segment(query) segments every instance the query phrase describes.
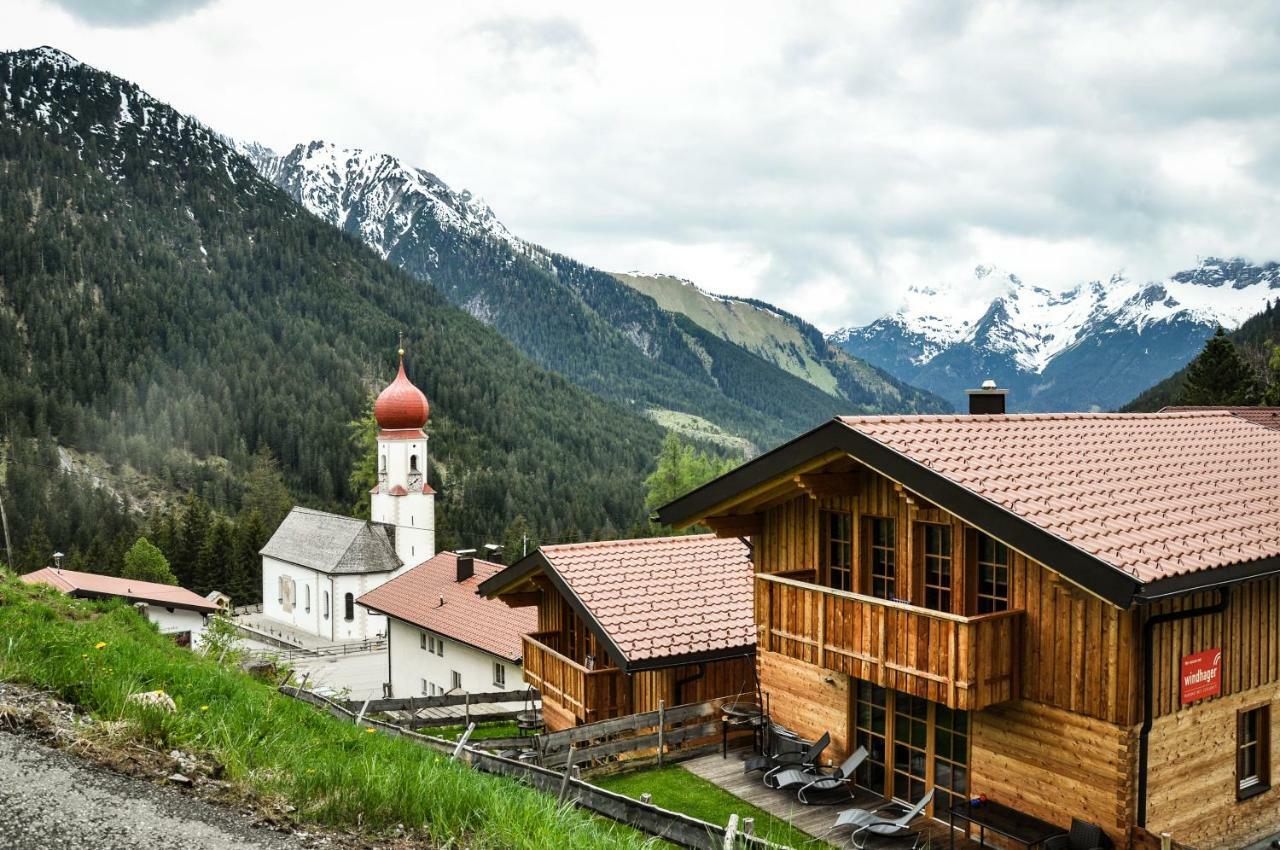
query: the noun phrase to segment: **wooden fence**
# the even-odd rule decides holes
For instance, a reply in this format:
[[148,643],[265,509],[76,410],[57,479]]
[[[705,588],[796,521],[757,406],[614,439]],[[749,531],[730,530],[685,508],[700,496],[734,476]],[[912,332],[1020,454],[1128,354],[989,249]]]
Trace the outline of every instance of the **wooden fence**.
[[[361,723],[386,735],[405,738],[435,752],[459,758],[477,771],[509,777],[546,793],[556,794],[560,800],[624,824],[682,847],[698,850],[789,850],[757,836],[745,834],[737,828],[738,816],[733,814],[726,825],[718,825],[603,789],[580,778],[570,766],[561,771],[503,757],[479,748],[421,734],[384,721],[360,718]],[[281,685],[281,693],[314,705],[341,720],[353,723],[359,715],[343,704],[298,687]],[[571,751],[575,753],[572,761],[577,762],[575,740],[557,740],[557,745],[564,743],[567,762]],[[621,725],[614,734],[627,731]]]
[[[530,688],[520,690],[492,692],[448,694],[437,696],[417,696],[413,697],[339,701],[349,712],[371,714],[394,712],[406,712],[410,717],[395,720],[397,724],[412,729],[468,724],[472,721],[491,722],[515,720],[520,713],[520,709],[498,710],[489,706],[499,703],[525,703],[538,700],[539,694]],[[417,716],[419,711],[461,707],[463,711],[443,714],[436,710],[429,716]],[[532,737],[511,739],[511,747],[521,747],[523,742],[532,742]]]
[[673,748],[710,744],[718,745],[722,733],[721,712],[724,700],[713,700],[610,719],[537,736],[536,744],[543,766],[556,767],[564,765],[572,748],[578,764],[587,764],[615,756],[652,750],[659,763],[672,754]]

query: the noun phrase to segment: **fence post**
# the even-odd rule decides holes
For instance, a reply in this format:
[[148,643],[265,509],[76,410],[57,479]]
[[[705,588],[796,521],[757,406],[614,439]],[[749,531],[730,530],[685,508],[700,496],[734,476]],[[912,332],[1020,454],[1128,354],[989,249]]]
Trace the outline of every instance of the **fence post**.
[[367,696],[358,714],[355,719],[355,725],[359,726],[366,712],[369,703],[371,698]]
[[464,696],[464,722],[469,725],[471,723],[470,708],[470,695],[468,691]]
[[748,836],[754,835],[754,817],[747,817],[742,820],[742,834]]
[[657,734],[658,762],[658,766],[663,768],[664,762],[665,732],[665,700],[660,699],[658,705],[658,730]]
[[569,749],[566,763],[557,801],[557,805],[562,805],[566,796],[576,755],[576,745],[571,744]]
[[1172,841],[1170,833],[1166,832],[1162,832],[1160,836],[1160,842],[1161,850],[1172,850]]
[[639,799],[642,804],[651,804],[652,798],[652,794],[648,793],[641,794]]
[[469,724],[467,728],[460,738],[452,754],[451,758],[457,760],[465,747],[469,738],[474,730],[476,724]]
[[304,676],[301,682],[295,689],[295,696],[300,695],[301,690],[305,689],[307,683],[309,679],[310,674],[308,671]]
[[734,850],[736,842],[738,823],[739,818],[737,814],[731,814],[726,827],[723,845],[723,850]]

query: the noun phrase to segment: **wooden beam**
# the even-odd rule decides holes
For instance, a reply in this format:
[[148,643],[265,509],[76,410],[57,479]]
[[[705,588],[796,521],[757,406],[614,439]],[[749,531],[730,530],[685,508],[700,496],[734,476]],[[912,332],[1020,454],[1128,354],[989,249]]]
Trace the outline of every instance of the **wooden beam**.
[[708,517],[703,521],[719,538],[728,538],[749,537],[760,533],[762,527],[763,517],[758,513],[741,515],[728,515]]
[[515,592],[499,595],[499,599],[509,607],[513,608],[528,607],[535,607],[540,603],[544,594],[540,591]]
[[858,477],[857,472],[843,472],[841,473],[818,473],[798,474],[793,477],[793,482],[813,500],[825,497],[851,494],[856,486]]

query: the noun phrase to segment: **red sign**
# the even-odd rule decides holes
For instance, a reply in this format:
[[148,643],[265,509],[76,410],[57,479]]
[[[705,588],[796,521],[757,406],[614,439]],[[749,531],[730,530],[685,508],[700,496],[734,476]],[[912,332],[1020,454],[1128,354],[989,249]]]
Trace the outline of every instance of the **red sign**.
[[1222,650],[1214,648],[1184,656],[1181,665],[1181,704],[1186,705],[1206,698],[1219,696],[1221,691]]

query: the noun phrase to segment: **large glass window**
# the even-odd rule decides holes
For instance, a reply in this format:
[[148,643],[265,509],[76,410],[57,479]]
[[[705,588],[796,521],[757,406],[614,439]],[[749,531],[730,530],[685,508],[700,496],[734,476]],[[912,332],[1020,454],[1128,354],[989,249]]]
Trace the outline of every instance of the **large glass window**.
[[894,599],[896,595],[896,550],[895,521],[890,518],[873,517],[868,520],[869,530],[869,591],[872,596],[884,599]]
[[968,712],[950,709],[942,705],[935,705],[934,753],[934,781],[935,795],[934,812],[940,817],[953,806],[968,799]]
[[887,690],[860,679],[856,683],[855,702],[855,746],[864,746],[870,755],[858,768],[855,775],[855,782],[877,794],[884,794],[887,768],[886,751],[887,719]]
[[824,511],[820,513],[823,533],[823,565],[826,570],[826,579],[829,586],[833,588],[847,591],[853,589],[852,578],[853,545],[852,538],[852,515],[846,512]]
[[1010,551],[1004,544],[985,534],[978,532],[977,545],[977,605],[978,613],[988,613],[1007,610],[1009,606],[1009,589]]
[[941,611],[952,611],[952,526],[925,522],[922,526],[923,578],[924,602],[926,608]]
[[911,803],[918,801],[924,794],[927,782],[929,731],[929,704],[927,700],[902,693],[895,693],[894,705],[893,762],[893,779],[892,796],[896,799]]

